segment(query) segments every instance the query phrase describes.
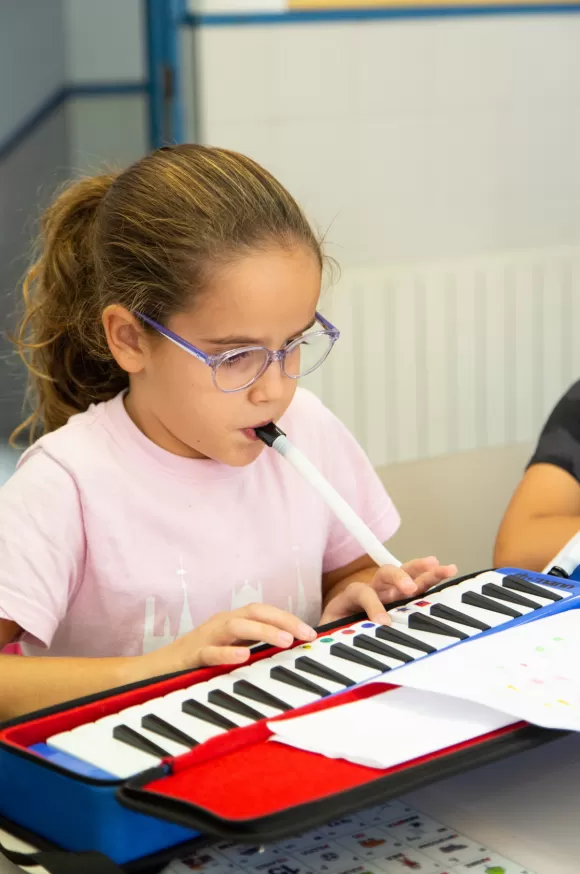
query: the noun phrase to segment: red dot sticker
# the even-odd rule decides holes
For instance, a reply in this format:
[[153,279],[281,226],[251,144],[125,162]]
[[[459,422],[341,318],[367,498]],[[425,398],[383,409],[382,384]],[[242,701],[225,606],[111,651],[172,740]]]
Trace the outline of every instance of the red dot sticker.
[[346,629],[342,631],[342,634],[355,634],[355,631],[352,629]]
[[423,607],[427,606],[431,606],[431,602],[424,600],[416,602],[415,601],[415,606]]

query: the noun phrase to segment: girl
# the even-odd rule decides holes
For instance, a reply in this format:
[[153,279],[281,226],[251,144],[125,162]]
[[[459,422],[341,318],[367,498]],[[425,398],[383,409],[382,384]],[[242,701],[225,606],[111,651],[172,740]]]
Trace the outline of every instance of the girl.
[[296,388],[296,378],[322,364],[339,332],[317,314],[323,263],[321,247],[296,203],[273,177],[248,158],[224,150],[185,145],[157,151],[118,175],[104,175],[75,182],[56,199],[43,218],[41,254],[24,281],[25,316],[17,341],[30,369],[33,413],[21,428],[40,438],[23,456],[15,475],[0,492],[0,647],[19,638],[27,659],[0,655],[0,718],[164,673],[213,664],[237,664],[249,658],[249,642],[264,641],[282,648],[315,637],[312,626],[363,610],[377,622],[389,622],[382,603],[421,591],[455,573],[432,557],[378,570],[296,472],[257,439],[254,428],[277,420],[384,542],[396,530],[400,519],[365,456],[348,432],[314,396]]

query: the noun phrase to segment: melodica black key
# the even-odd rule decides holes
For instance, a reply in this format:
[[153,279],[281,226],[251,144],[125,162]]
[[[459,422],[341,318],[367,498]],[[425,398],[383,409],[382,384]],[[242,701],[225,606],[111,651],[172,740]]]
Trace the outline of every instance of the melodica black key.
[[134,729],[124,724],[120,724],[113,727],[113,737],[118,740],[133,747],[158,758],[164,758],[170,755],[166,750],[154,743]]
[[534,595],[555,601],[563,600],[563,596],[559,594],[547,586],[545,587],[532,583],[517,575],[507,575],[502,579],[501,586],[530,595]]
[[254,721],[258,721],[264,717],[264,715],[249,705],[224,691],[217,689],[209,691],[208,698],[208,702]]
[[155,714],[148,714],[142,718],[141,723],[144,728],[154,733],[187,747],[192,748],[197,746],[199,742],[181,730],[173,726],[165,720]]
[[353,645],[360,648],[373,653],[398,660],[402,662],[407,663],[414,661],[414,657],[378,640],[370,635],[364,634],[359,634],[353,637]]
[[325,697],[329,695],[329,691],[296,673],[281,665],[277,665],[270,670],[270,677],[273,679],[302,690],[321,697]]
[[454,637],[460,640],[465,640],[469,638],[469,635],[457,628],[446,624],[424,613],[419,612],[415,612],[408,615],[408,629],[434,633],[450,637]]
[[237,680],[233,686],[233,692],[237,695],[271,707],[280,711],[285,712],[292,710],[293,706],[285,702],[281,699],[262,689],[247,680]]
[[485,595],[533,609],[540,609],[543,605],[500,585],[492,583],[487,583],[482,586],[481,592]]
[[406,634],[391,626],[382,625],[375,627],[375,633],[376,637],[411,648],[423,653],[430,654],[436,652],[436,648],[429,644],[410,635]]
[[466,592],[461,597],[461,601],[469,605],[514,618],[520,618],[523,614],[510,606],[476,592]]
[[308,673],[321,679],[326,680],[348,687],[356,685],[355,681],[325,665],[309,657],[303,656],[296,659],[294,663],[294,668],[301,671]]
[[491,626],[484,622],[467,614],[461,612],[451,607],[439,603],[433,605],[430,609],[430,614],[440,619],[446,620],[450,622],[454,622],[483,631],[489,630]]
[[340,643],[333,643],[330,647],[330,654],[334,656],[375,670],[381,673],[388,671],[390,667],[384,663],[372,658],[364,653],[359,651],[353,647]]
[[208,723],[227,730],[233,729],[238,727],[235,723],[224,716],[208,707],[204,704],[193,699],[188,699],[182,703],[182,711],[189,715],[194,716]]

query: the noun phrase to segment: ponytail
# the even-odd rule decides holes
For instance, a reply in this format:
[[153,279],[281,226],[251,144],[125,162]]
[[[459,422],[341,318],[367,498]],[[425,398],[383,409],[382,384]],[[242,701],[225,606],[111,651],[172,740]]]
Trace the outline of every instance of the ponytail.
[[24,317],[13,339],[29,373],[27,400],[33,411],[11,436],[12,445],[22,432],[30,431],[31,443],[40,433],[54,430],[67,422],[71,415],[86,410],[91,403],[111,398],[128,384],[127,375],[117,366],[109,352],[100,322],[96,256],[96,221],[100,206],[115,178],[112,174],[81,179],[65,188],[42,216],[37,260],[32,264],[23,281]]

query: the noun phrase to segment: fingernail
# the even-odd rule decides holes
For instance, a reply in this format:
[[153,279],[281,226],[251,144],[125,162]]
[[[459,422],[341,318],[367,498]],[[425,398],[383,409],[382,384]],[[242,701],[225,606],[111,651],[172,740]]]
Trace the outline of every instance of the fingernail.
[[294,638],[290,633],[286,632],[280,632],[278,635],[278,642],[281,647],[287,647],[292,644]]
[[233,653],[233,657],[234,657],[236,661],[244,661],[248,659],[250,654],[248,648],[241,648],[237,649],[234,649]]
[[300,639],[308,640],[312,639],[316,636],[316,632],[309,626],[304,623],[300,623],[298,627],[298,631]]
[[388,614],[385,612],[372,617],[371,616],[371,621],[379,625],[391,625],[391,620]]

